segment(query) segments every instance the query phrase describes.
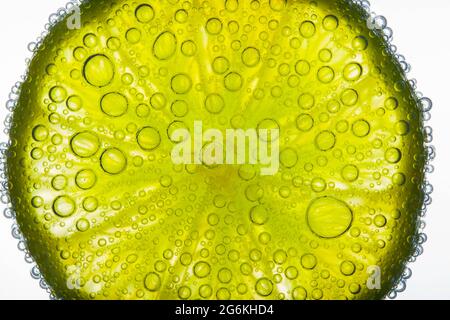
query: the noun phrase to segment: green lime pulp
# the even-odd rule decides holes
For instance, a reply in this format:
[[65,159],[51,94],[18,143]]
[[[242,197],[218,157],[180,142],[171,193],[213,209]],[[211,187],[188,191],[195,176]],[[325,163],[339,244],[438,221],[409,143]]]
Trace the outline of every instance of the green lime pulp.
[[[400,67],[379,33],[368,30],[364,10],[345,0],[290,1],[274,0],[144,1],[86,1],[81,7],[82,29],[69,31],[65,20],[54,26],[33,58],[14,113],[8,162],[8,175],[12,203],[30,251],[57,298],[74,299],[382,299],[399,278],[412,251],[423,197],[424,139],[417,99]],[[175,144],[169,136],[177,127],[191,129],[199,119],[206,129],[280,128],[280,170],[273,176],[260,174],[261,165],[228,165],[174,164],[170,155]],[[381,270],[379,289],[367,285],[373,265]]]

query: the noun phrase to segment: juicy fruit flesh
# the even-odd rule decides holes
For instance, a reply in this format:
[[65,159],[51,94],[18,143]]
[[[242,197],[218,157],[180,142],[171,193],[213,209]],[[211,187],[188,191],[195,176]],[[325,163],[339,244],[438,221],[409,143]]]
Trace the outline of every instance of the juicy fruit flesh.
[[[67,32],[64,22],[55,26],[31,62],[28,77],[22,88],[11,131],[12,143],[8,162],[11,196],[23,234],[44,276],[58,297],[100,299],[381,299],[399,277],[413,247],[418,216],[421,206],[424,157],[421,117],[414,94],[394,58],[388,52],[380,36],[367,30],[364,15],[358,7],[345,1],[164,1],[98,1],[82,4],[82,29]],[[173,165],[170,154],[174,144],[168,137],[175,128],[192,128],[195,120],[202,120],[204,128],[280,128],[280,171],[274,176],[260,176],[258,165]],[[381,267],[381,289],[371,289],[366,286],[371,265]]]

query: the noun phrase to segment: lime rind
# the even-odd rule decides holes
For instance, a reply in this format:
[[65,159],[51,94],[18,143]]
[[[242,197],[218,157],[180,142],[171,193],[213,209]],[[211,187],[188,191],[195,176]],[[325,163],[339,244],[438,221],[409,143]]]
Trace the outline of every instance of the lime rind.
[[[8,153],[11,145],[9,134],[12,123],[12,116],[18,101],[22,84],[25,80],[29,64],[51,29],[57,24],[62,21],[79,6],[90,0],[72,0],[49,16],[49,20],[40,36],[35,41],[28,44],[28,49],[31,53],[31,58],[26,59],[26,73],[12,88],[7,100],[4,124],[4,136],[0,141],[0,200],[2,204],[4,216],[12,221],[11,234],[18,242],[18,249],[24,253],[25,261],[32,265],[30,274],[49,295],[50,299],[58,299],[53,290],[47,283],[28,249],[27,242],[21,231],[16,219],[16,215],[10,197],[7,170]],[[395,299],[399,293],[405,291],[407,280],[411,277],[412,273],[410,266],[423,252],[423,246],[428,238],[424,232],[425,224],[424,218],[432,201],[431,196],[433,189],[429,179],[434,170],[432,163],[436,155],[433,141],[432,128],[426,124],[431,118],[432,101],[417,90],[417,83],[416,79],[410,79],[409,82],[421,109],[422,119],[421,124],[424,136],[425,161],[424,172],[424,179],[421,187],[424,198],[419,215],[420,219],[415,234],[413,235],[414,249],[410,254],[408,261],[404,266],[402,275],[392,283],[391,289],[385,297]],[[408,74],[411,69],[404,56],[397,52],[397,48],[393,43],[393,31],[387,24],[386,18],[372,12],[369,0],[348,0],[349,2],[359,6],[364,11],[368,28],[385,40],[389,53],[393,55],[404,73]]]

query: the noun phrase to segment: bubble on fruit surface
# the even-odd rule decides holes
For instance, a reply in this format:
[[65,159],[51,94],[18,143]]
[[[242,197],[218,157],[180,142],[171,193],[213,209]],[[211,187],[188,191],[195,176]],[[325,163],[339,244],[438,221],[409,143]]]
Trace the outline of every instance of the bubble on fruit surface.
[[298,116],[296,120],[297,128],[302,131],[306,131],[304,132],[311,130],[314,125],[314,119],[308,114],[300,114],[302,115]]
[[219,94],[214,93],[207,96],[205,102],[205,107],[207,111],[213,114],[217,114],[221,112],[225,106],[225,102],[221,95]]
[[93,156],[99,150],[100,144],[99,138],[92,132],[87,131],[83,132],[77,134],[72,138],[70,143],[73,153],[78,156],[83,158],[87,158]]
[[300,28],[300,34],[305,38],[310,38],[314,36],[316,32],[316,28],[315,24],[311,21],[305,21],[301,23]]
[[244,64],[248,67],[255,67],[260,61],[260,53],[258,49],[253,47],[247,47],[242,53],[242,60]]
[[82,98],[76,95],[72,95],[67,99],[67,103],[66,104],[68,109],[75,112],[80,110],[82,108],[83,104]]
[[355,271],[355,265],[350,261],[346,260],[341,263],[340,268],[341,273],[345,276],[351,276]]
[[137,20],[142,23],[147,23],[153,20],[155,14],[154,10],[152,6],[147,4],[142,4],[137,7],[135,11],[135,15]]
[[262,296],[268,296],[272,293],[273,289],[273,285],[271,281],[267,278],[262,278],[257,280],[255,288],[257,293]]
[[137,134],[137,141],[140,147],[145,150],[152,150],[156,148],[160,145],[161,141],[161,136],[158,130],[152,127],[143,127]]
[[352,45],[355,50],[362,51],[367,49],[368,45],[368,40],[363,36],[357,36],[353,39],[352,44]]
[[107,94],[102,97],[101,102],[101,110],[107,115],[113,117],[119,117],[123,115],[127,112],[128,106],[128,102],[127,98],[123,95],[117,92],[113,92]]
[[299,75],[304,76],[308,74],[310,72],[311,68],[311,67],[308,61],[304,60],[300,60],[296,62],[295,66],[295,70]]
[[317,148],[321,150],[322,151],[327,151],[331,149],[335,146],[336,142],[336,138],[335,134],[329,131],[325,130],[325,131],[320,132],[316,137],[315,141]]
[[37,141],[42,141],[46,140],[49,134],[48,129],[43,125],[36,125],[38,126],[34,127],[32,134],[34,139]]
[[308,110],[312,108],[315,104],[315,99],[313,95],[308,93],[306,93],[301,95],[300,95],[298,99],[298,105],[303,109]]
[[177,100],[175,101],[174,101],[171,107],[171,110],[173,114],[177,117],[181,117],[179,118],[186,116],[189,110],[189,107],[186,101],[181,100]]
[[78,231],[83,232],[87,231],[90,227],[90,224],[88,220],[84,218],[80,218],[76,223],[76,227]]
[[74,201],[71,197],[67,196],[63,195],[65,196],[60,196],[55,199],[53,203],[53,210],[55,214],[63,218],[71,216],[75,212],[76,208],[76,205]]
[[367,121],[363,120],[358,120],[354,122],[352,126],[352,131],[356,137],[364,137],[368,135],[370,131],[370,125]]
[[152,95],[150,99],[150,103],[153,108],[157,110],[161,110],[161,109],[165,108],[166,104],[167,104],[167,100],[164,94],[159,92],[157,92]]
[[188,92],[191,89],[192,85],[192,81],[188,75],[186,74],[181,74],[181,73],[174,76],[171,81],[172,90],[176,93],[179,94],[184,94]]
[[96,175],[94,171],[89,169],[85,169],[78,172],[75,179],[76,183],[79,188],[87,190],[88,189],[92,188],[95,184],[97,180],[97,179]]
[[185,55],[189,57],[195,56],[195,55],[197,52],[197,46],[194,41],[188,40],[184,42],[183,42],[181,46],[181,52]]
[[307,292],[305,288],[300,286],[296,287],[295,287],[292,292],[292,298],[295,300],[306,300],[307,296]]
[[354,165],[346,165],[342,170],[342,176],[344,179],[345,180],[349,182],[352,182],[358,179],[359,175],[359,169]]
[[84,77],[88,83],[94,86],[99,87],[103,87],[109,85],[112,81],[114,77],[115,73],[115,68],[112,62],[106,55],[99,54],[91,57],[87,60],[85,64],[83,69],[83,73]]
[[323,20],[323,26],[325,30],[329,31],[333,31],[337,29],[339,25],[339,21],[337,17],[333,15],[327,15]]
[[333,69],[330,67],[326,66],[321,68],[318,70],[317,76],[320,82],[327,84],[333,81],[334,77],[335,77],[335,73]]
[[214,58],[212,65],[213,70],[218,74],[223,74],[229,70],[230,64],[229,60],[225,57],[221,56]]
[[223,25],[220,19],[216,18],[212,18],[208,20],[205,27],[208,33],[209,33],[212,35],[216,35],[220,33],[222,29]]
[[161,286],[161,281],[160,277],[157,273],[153,272],[150,272],[145,276],[144,283],[146,289],[153,292],[159,290]]
[[[8,189],[26,239],[43,239],[27,243],[55,297],[69,299],[287,299],[300,300],[381,298],[392,288],[383,282],[382,290],[366,290],[366,268],[378,264],[394,282],[402,277],[402,269],[420,236],[415,236],[425,192],[423,172],[427,156],[422,143],[431,139],[430,129],[422,128],[422,119],[432,106],[428,98],[416,97],[412,82],[405,81],[391,48],[383,39],[383,31],[388,38],[390,30],[368,30],[364,12],[349,4],[336,8],[321,0],[301,5],[281,0],[204,2],[94,1],[83,5],[82,13],[94,18],[77,30],[50,28],[49,39],[36,51],[22,89],[12,96],[20,96],[8,126],[11,137],[7,160]],[[246,144],[245,157],[235,157],[232,164],[207,164],[205,154],[226,161],[241,144]],[[202,120],[203,132],[214,128],[218,140],[203,141],[194,122]],[[65,289],[75,265],[83,285],[77,290]],[[227,147],[229,128],[249,136]],[[181,163],[172,159],[174,149],[180,151]],[[266,136],[264,130],[276,132]]]
[[201,261],[199,262],[197,262],[194,267],[194,274],[199,278],[203,278],[207,277],[210,273],[211,272],[211,268],[209,264],[207,262]]
[[340,236],[346,232],[350,228],[353,218],[353,213],[347,204],[339,200],[332,197],[322,197],[314,200],[309,204],[307,211],[307,221],[309,227],[313,233],[320,237],[327,238],[335,238]]
[[297,164],[298,160],[298,155],[296,151],[294,149],[290,148],[287,148],[281,152],[280,155],[280,160],[281,164],[287,168],[292,168]]
[[240,74],[235,72],[232,72],[225,76],[224,81],[224,85],[227,90],[234,92],[240,90],[243,84],[243,80],[241,75]]
[[263,225],[267,222],[269,218],[269,214],[268,209],[261,205],[260,205],[253,207],[250,211],[250,218],[253,223],[257,225]]
[[390,148],[386,150],[385,154],[385,158],[388,162],[393,164],[397,163],[401,160],[402,156],[402,155],[401,151],[397,148]]
[[341,99],[342,103],[346,106],[353,106],[358,102],[359,96],[356,90],[352,89],[347,89],[343,91],[341,95]]
[[54,86],[56,87],[51,88],[49,94],[50,97],[53,102],[60,102],[64,101],[67,96],[67,92],[63,87],[59,86]]
[[388,97],[390,98],[386,99],[385,104],[384,102],[385,107],[389,110],[393,110],[397,109],[398,105],[398,100],[394,97]]
[[317,259],[314,254],[308,253],[303,255],[302,256],[300,260],[301,260],[301,264],[304,269],[311,270],[315,268],[317,264]]
[[346,65],[343,71],[344,78],[349,81],[354,81],[358,80],[361,76],[363,71],[361,65],[357,63],[351,63],[347,65]]
[[105,150],[101,156],[100,161],[102,169],[106,172],[112,174],[118,174],[122,172],[125,168],[127,164],[127,158],[121,150],[117,148],[112,148]]
[[95,197],[89,196],[84,199],[82,203],[83,208],[88,212],[94,212],[98,207],[98,201]]
[[153,47],[153,53],[156,58],[160,60],[166,60],[173,56],[176,50],[177,45],[177,41],[176,36],[172,33],[168,31],[164,31],[166,32],[161,33],[155,41]]

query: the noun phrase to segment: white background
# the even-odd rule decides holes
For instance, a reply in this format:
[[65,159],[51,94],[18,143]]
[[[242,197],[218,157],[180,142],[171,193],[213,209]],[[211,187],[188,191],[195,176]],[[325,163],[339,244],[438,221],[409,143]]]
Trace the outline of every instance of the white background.
[[[450,149],[445,141],[450,142],[450,43],[448,35],[450,29],[449,24],[450,0],[372,0],[372,10],[388,18],[389,25],[394,31],[394,42],[413,67],[410,77],[418,79],[419,89],[434,102],[431,125],[434,129],[434,142],[438,156],[434,163],[436,170],[432,177],[432,183],[434,187],[433,202],[426,218],[427,226],[425,230],[428,237],[424,254],[412,265],[413,275],[408,282],[406,291],[399,295],[399,299],[450,299],[450,252],[448,244],[450,243],[450,212],[448,212],[450,197]],[[4,118],[4,105],[11,87],[25,70],[25,59],[30,56],[26,48],[28,43],[35,40],[43,29],[49,15],[65,4],[66,0],[15,0],[2,2],[0,10],[0,31],[1,39],[0,62],[0,119]],[[47,299],[48,296],[30,276],[30,266],[24,260],[23,254],[17,249],[17,241],[11,237],[11,222],[0,215],[0,299]]]

